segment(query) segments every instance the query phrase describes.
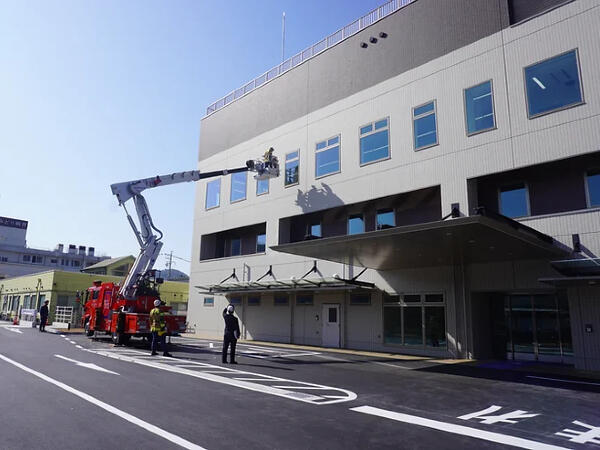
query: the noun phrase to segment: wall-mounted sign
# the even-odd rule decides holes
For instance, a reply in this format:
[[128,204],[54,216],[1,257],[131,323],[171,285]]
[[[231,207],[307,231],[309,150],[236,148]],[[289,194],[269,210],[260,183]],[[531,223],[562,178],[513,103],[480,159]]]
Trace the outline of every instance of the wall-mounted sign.
[[15,228],[23,229],[27,229],[28,223],[27,221],[5,217],[0,216],[0,226],[10,227]]

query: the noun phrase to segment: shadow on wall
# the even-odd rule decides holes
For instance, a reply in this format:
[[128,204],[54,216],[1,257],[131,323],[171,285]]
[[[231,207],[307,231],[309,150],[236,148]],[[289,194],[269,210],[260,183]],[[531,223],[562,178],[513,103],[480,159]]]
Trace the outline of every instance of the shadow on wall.
[[322,188],[318,188],[314,185],[311,186],[311,189],[304,192],[299,189],[297,191],[296,205],[300,207],[304,213],[332,207],[339,206],[344,204],[341,198],[334,194],[330,186],[324,183],[321,183]]

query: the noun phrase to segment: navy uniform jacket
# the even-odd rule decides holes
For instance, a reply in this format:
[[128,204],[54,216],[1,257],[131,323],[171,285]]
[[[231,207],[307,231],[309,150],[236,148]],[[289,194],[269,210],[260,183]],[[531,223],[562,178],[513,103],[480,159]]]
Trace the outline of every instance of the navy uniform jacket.
[[48,312],[48,307],[47,305],[43,305],[40,309],[40,316],[43,317],[48,317],[49,311]]
[[232,314],[228,314],[226,308],[223,312],[223,316],[225,321],[224,335],[232,339],[236,339],[240,336],[240,331],[238,319]]

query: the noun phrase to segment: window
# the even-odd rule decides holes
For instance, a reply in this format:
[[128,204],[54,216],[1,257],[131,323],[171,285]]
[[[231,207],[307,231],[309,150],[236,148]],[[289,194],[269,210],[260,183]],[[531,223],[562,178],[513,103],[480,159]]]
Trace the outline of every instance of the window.
[[231,239],[230,248],[230,256],[237,256],[241,254],[241,238],[233,238]]
[[298,295],[296,299],[296,305],[313,305],[313,296],[311,295]]
[[430,294],[392,295],[384,294],[384,342],[388,343],[426,347],[446,347],[445,306],[443,294]]
[[586,183],[587,191],[588,207],[600,207],[600,169],[595,169],[597,170],[588,171],[586,175]]
[[340,172],[340,136],[338,135],[327,140],[316,143],[315,168],[315,175],[317,178]]
[[267,178],[265,179],[261,179],[257,180],[256,189],[256,194],[257,196],[267,194],[269,191],[269,179]]
[[316,223],[309,225],[309,232],[310,236],[314,237],[318,237],[318,238],[322,237],[321,224],[319,223]]
[[206,187],[206,195],[205,208],[208,209],[219,207],[220,203],[220,197],[221,179],[220,178],[207,182]]
[[230,299],[229,298],[229,303],[233,305],[241,305],[242,301],[241,297],[235,297]]
[[377,211],[376,219],[376,229],[379,230],[384,229],[391,228],[395,227],[395,215],[393,209],[384,209]]
[[370,305],[371,303],[371,298],[369,293],[358,293],[356,294],[351,294],[350,299],[350,304],[353,305]]
[[214,298],[212,297],[206,297],[203,299],[203,303],[205,307],[213,307],[214,305]]
[[4,256],[1,256],[0,258],[0,262],[8,262],[8,257]]
[[31,262],[31,255],[23,255],[23,261],[26,262]]
[[32,255],[31,260],[32,263],[39,264],[43,263],[43,257],[39,255]]
[[266,234],[263,234],[265,233],[257,235],[256,253],[264,253],[266,250]]
[[274,299],[274,305],[277,306],[285,306],[289,305],[289,297],[287,296],[275,296]]
[[248,305],[251,306],[259,306],[260,304],[260,297],[249,297],[248,300]]
[[364,224],[364,220],[362,214],[353,215],[348,218],[348,235],[363,233],[365,230]]
[[413,108],[413,120],[414,146],[415,150],[418,150],[430,147],[438,144],[437,133],[436,110],[436,101],[432,101],[423,105]]
[[58,262],[58,260],[56,259],[50,259],[50,263],[53,264],[57,264]]
[[230,202],[232,203],[244,200],[246,199],[246,194],[247,172],[239,172],[237,173],[233,173],[231,177],[231,189]]
[[296,184],[299,182],[299,150],[286,154],[285,159],[285,174],[284,185],[288,186]]
[[389,122],[388,118],[386,118],[361,127],[360,130],[360,164],[362,165],[382,160],[389,158]]
[[24,296],[23,307],[25,309],[29,309],[30,307],[30,295],[26,295]]
[[512,218],[524,217],[529,215],[529,208],[528,191],[526,185],[523,183],[517,183],[512,185],[500,188],[499,197],[499,208],[502,215]]
[[471,135],[495,128],[494,106],[493,101],[492,81],[490,80],[473,87],[469,88],[464,91],[465,110],[466,119],[467,135]]
[[81,263],[80,261],[76,260],[72,260],[71,262],[71,266],[74,267],[80,267]]
[[558,56],[524,68],[524,73],[526,88],[528,112],[529,118],[533,118],[548,113],[583,103],[583,99],[580,81],[577,50],[573,50]]

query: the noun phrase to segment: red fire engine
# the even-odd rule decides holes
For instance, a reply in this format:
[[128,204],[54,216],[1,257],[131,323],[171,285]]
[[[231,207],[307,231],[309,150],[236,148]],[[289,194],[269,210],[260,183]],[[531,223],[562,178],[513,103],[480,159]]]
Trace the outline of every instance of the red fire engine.
[[[279,165],[272,148],[266,152],[261,160],[248,160],[245,167],[233,169],[202,173],[196,170],[114,184],[110,186],[124,210],[140,246],[140,251],[125,280],[122,284],[94,282],[94,286],[88,288],[82,321],[88,337],[94,337],[100,334],[110,335],[115,344],[126,344],[131,336],[148,337],[150,333],[149,314],[153,308],[155,299],[160,299],[159,286],[163,281],[153,268],[162,247],[162,232],[156,228],[153,222],[145,198],[140,194],[146,189],[173,184],[193,181],[247,171],[256,172],[255,179],[265,179],[279,176]],[[185,317],[170,314],[172,308],[163,304],[160,308],[165,312],[167,331],[171,335],[185,331]],[[131,198],[135,206],[139,222],[139,229],[124,204]]]

